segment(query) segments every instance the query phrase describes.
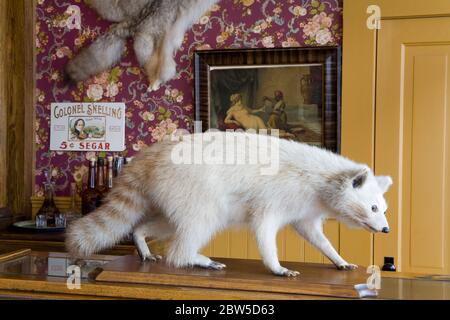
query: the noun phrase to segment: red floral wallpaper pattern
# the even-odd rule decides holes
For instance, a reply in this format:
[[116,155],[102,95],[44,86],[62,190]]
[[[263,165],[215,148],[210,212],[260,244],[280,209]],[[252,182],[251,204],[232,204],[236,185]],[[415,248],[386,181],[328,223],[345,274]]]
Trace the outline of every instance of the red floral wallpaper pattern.
[[57,195],[68,195],[71,181],[81,181],[87,173],[87,160],[94,154],[77,152],[55,152],[49,150],[50,103],[55,102],[76,102],[87,101],[124,102],[126,106],[126,136],[127,154],[132,156],[143,147],[161,140],[164,135],[180,128],[190,128],[193,115],[193,62],[192,57],[194,50],[222,49],[305,46],[340,45],[342,41],[342,0],[223,0],[213,7],[186,33],[182,48],[176,53],[177,77],[156,92],[148,93],[146,78],[136,61],[131,44],[119,65],[112,69],[70,89],[66,89],[62,79],[64,66],[70,58],[108,28],[110,23],[101,19],[83,0],[38,0],[36,35],[37,61],[36,108],[36,132],[35,195],[43,195],[44,170],[50,170],[53,179],[57,182]]

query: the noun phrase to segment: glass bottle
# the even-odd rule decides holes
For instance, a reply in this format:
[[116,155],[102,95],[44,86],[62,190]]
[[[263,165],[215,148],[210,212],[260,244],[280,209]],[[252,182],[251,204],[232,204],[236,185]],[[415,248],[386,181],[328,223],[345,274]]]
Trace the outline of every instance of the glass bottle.
[[123,168],[124,164],[124,158],[121,156],[119,156],[116,161],[116,166],[115,168],[116,176],[119,176]]
[[77,187],[76,183],[71,183],[71,194],[70,192],[71,198],[71,203],[70,207],[65,213],[66,223],[69,224],[75,220],[81,217],[82,215],[81,211],[79,209],[76,204],[77,188]]
[[113,181],[114,173],[113,167],[114,161],[113,163],[114,158],[111,156],[107,158],[108,162],[107,182],[106,185],[108,191],[112,189],[113,185]]
[[118,155],[116,154],[114,154],[113,159],[113,177],[117,177],[117,169]]
[[96,188],[96,160],[94,156],[90,161],[89,175],[87,188],[83,191],[82,196],[82,215],[86,215],[93,211],[97,208],[97,202],[100,195]]
[[47,181],[44,185],[45,191],[45,197],[44,202],[42,206],[36,215],[36,219],[37,227],[55,227],[55,216],[60,214],[59,210],[56,206],[54,202],[54,184],[47,179]]
[[104,158],[99,158],[98,160],[97,173],[96,184],[96,188],[100,195],[100,198],[102,198],[105,194],[107,190],[106,191],[105,178],[105,163]]

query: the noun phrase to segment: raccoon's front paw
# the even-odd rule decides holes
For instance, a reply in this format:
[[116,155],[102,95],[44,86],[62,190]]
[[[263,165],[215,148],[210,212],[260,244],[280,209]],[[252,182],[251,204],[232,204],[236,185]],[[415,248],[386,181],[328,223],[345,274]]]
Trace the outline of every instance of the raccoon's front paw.
[[292,270],[286,269],[288,268],[281,267],[279,271],[278,269],[277,271],[273,273],[278,276],[291,277],[297,277],[299,274],[300,276],[300,272]]
[[359,267],[357,265],[345,263],[346,264],[343,264],[336,267],[340,270],[347,271],[349,271],[355,270]]
[[164,67],[161,68],[161,72],[160,77],[162,82],[166,82],[170,80],[175,77],[176,73],[176,64],[173,58],[171,57],[167,59],[166,59],[164,63]]

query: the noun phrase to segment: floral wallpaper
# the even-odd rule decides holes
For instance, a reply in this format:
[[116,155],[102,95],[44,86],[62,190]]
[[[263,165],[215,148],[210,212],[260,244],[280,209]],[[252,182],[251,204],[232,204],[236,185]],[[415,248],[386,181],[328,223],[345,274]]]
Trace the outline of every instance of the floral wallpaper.
[[38,0],[36,34],[37,59],[36,110],[36,132],[35,195],[43,196],[44,170],[50,170],[57,187],[57,195],[69,195],[70,182],[81,182],[87,173],[88,160],[94,153],[49,151],[50,103],[55,102],[124,102],[126,106],[126,155],[131,156],[147,145],[160,141],[164,135],[180,128],[191,128],[193,116],[193,51],[198,50],[249,48],[338,45],[342,44],[342,0],[223,0],[213,7],[186,33],[182,47],[176,54],[177,77],[156,91],[148,94],[146,76],[139,67],[130,43],[124,57],[116,67],[70,89],[65,88],[63,81],[63,69],[70,58],[108,29],[110,23],[101,19],[83,0]]

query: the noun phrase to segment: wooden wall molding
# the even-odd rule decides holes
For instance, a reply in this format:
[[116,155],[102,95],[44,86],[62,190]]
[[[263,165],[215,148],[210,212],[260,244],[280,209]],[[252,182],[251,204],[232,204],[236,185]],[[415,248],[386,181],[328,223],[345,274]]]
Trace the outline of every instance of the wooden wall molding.
[[24,214],[31,215],[31,205],[29,200],[32,193],[34,158],[34,122],[35,74],[34,70],[35,24],[35,1],[23,0],[0,2],[0,44],[2,48],[0,52],[0,208],[5,207],[10,209],[16,214]]

